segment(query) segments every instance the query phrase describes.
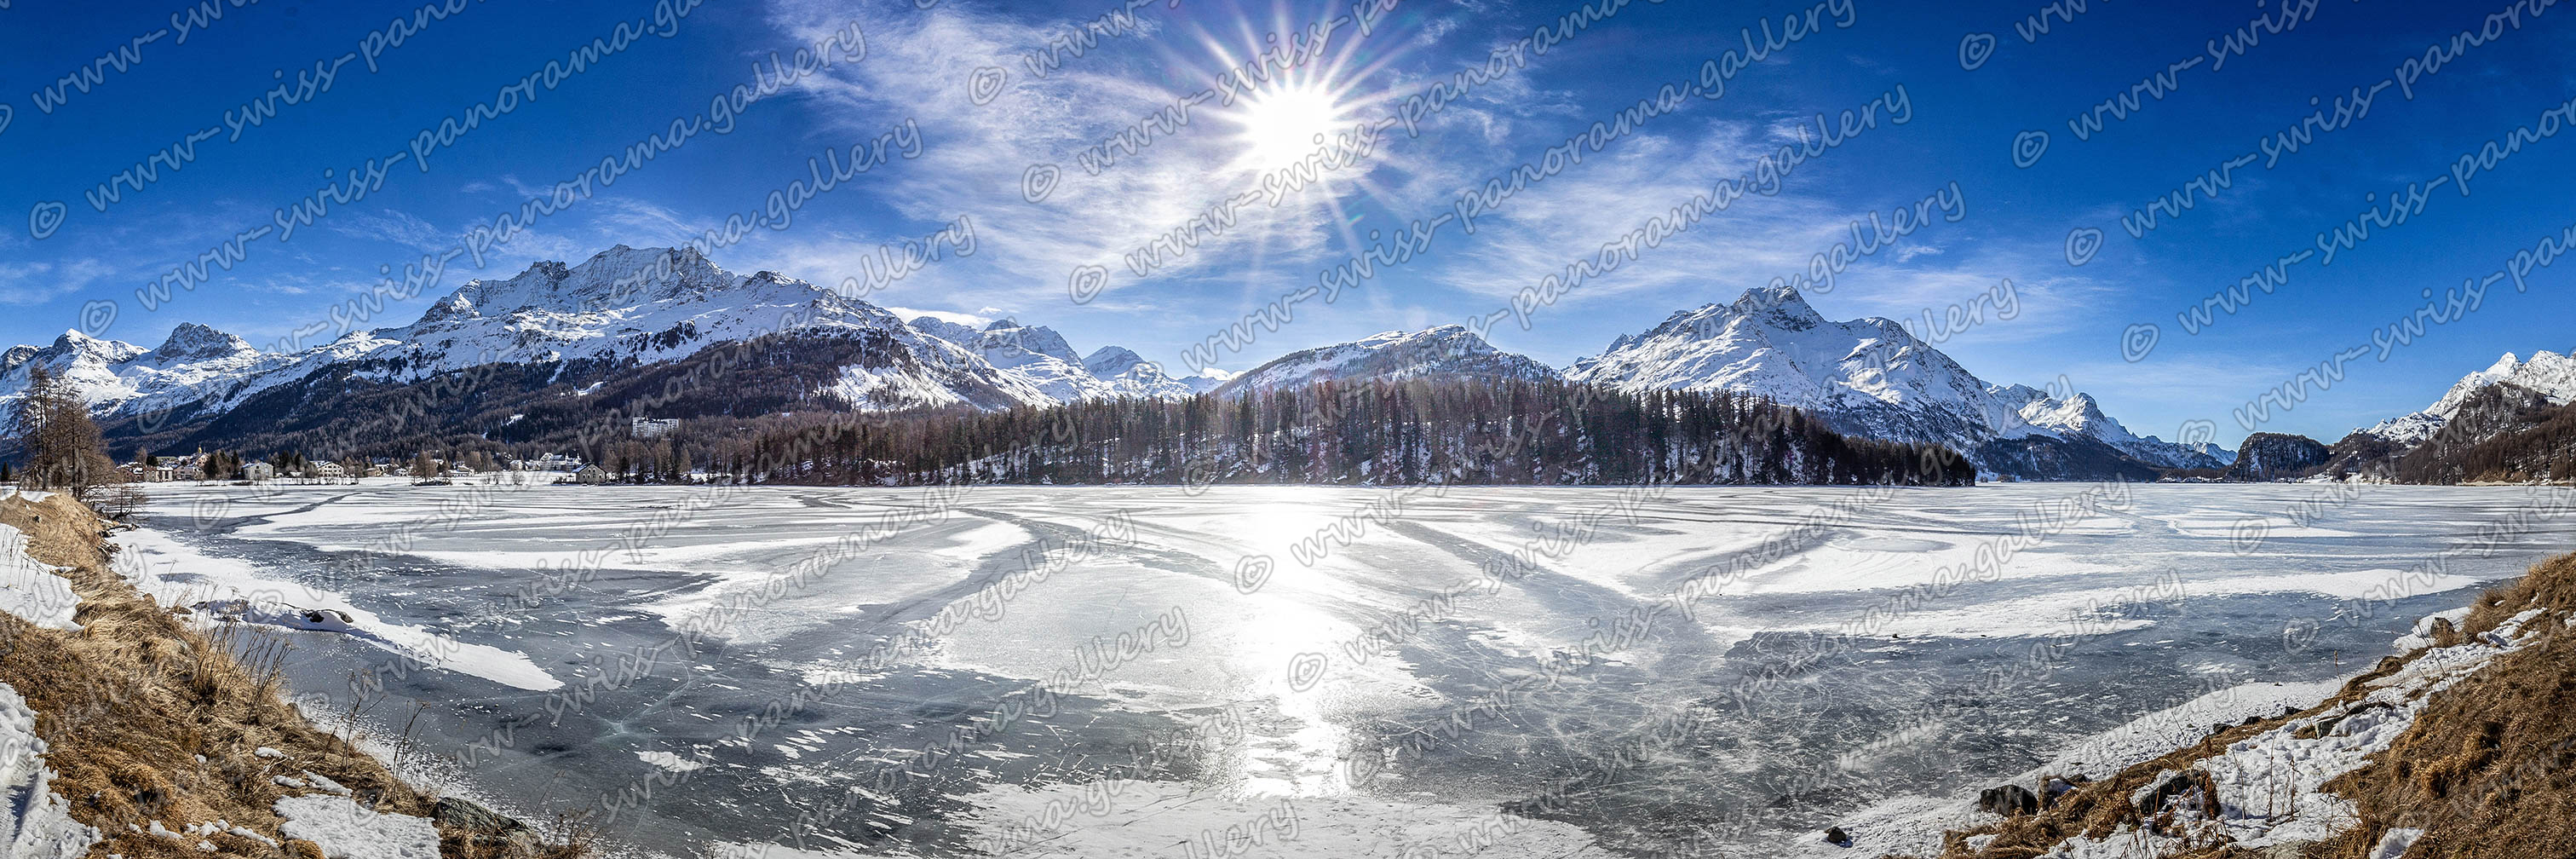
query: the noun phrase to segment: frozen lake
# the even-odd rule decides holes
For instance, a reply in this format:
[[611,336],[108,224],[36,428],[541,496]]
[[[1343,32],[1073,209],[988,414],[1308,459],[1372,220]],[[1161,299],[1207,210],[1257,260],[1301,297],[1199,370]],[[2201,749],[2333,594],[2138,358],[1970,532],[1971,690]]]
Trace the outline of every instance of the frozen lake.
[[121,537],[120,565],[167,594],[350,609],[358,632],[296,632],[295,680],[309,712],[358,712],[370,732],[412,737],[403,767],[514,813],[578,807],[624,852],[667,855],[1354,856],[1778,855],[1810,850],[1825,825],[1853,826],[1873,856],[1980,788],[2047,763],[2086,738],[2218,689],[2248,702],[2369,667],[2417,617],[2464,604],[2464,591],[2576,546],[2567,488],[2002,484],[1966,489],[1700,488],[1182,488],[156,487],[144,531]]

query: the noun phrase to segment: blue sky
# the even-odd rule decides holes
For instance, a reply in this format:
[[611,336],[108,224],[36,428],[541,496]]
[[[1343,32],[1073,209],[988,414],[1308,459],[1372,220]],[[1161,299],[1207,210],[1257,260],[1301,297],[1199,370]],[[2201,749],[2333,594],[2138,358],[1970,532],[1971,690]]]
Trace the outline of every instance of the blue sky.
[[[1809,301],[1828,316],[1914,319],[2013,282],[2021,312],[1975,325],[1939,345],[1988,381],[2044,385],[2062,376],[2142,435],[2207,420],[2229,444],[2246,433],[2234,410],[2286,382],[2304,399],[2255,427],[2322,437],[2418,408],[2501,353],[2576,348],[2570,265],[2491,285],[2479,311],[2343,363],[2340,381],[2299,383],[2297,374],[2372,343],[2370,334],[2576,223],[2576,141],[2553,137],[2576,90],[2576,13],[2525,14],[2451,56],[2452,35],[2482,29],[2506,4],[2093,3],[2027,41],[2015,29],[2041,2],[1630,3],[1522,63],[1488,60],[1585,3],[1397,0],[1361,33],[1352,3],[1157,0],[1132,11],[1137,25],[1036,75],[1027,57],[1124,4],[996,2],[513,2],[356,4],[251,3],[192,24],[182,3],[18,1],[0,12],[7,126],[0,131],[0,341],[41,343],[74,326],[148,346],[190,320],[272,344],[296,331],[335,333],[384,267],[414,263],[740,86],[774,78],[774,50],[794,82],[499,244],[453,263],[426,293],[365,315],[365,327],[400,325],[469,277],[508,277],[538,259],[581,260],[611,245],[679,244],[763,207],[814,158],[911,124],[918,157],[891,160],[803,203],[786,229],[759,229],[709,252],[723,266],[840,284],[882,245],[967,219],[976,252],[930,264],[868,298],[891,307],[1051,324],[1082,350],[1115,343],[1182,370],[1183,350],[1409,222],[1454,211],[1457,200],[1671,84],[1690,86],[1712,58],[1727,70],[1722,97],[1685,99],[1492,206],[1470,234],[1450,223],[1413,257],[1326,302],[1317,297],[1216,365],[1237,371],[1293,349],[1486,316],[1538,281],[1793,140],[1801,125],[1877,100],[1905,111],[1797,165],[1770,195],[1749,196],[1546,308],[1493,326],[1494,343],[1562,366],[1667,315],[1799,273],[1873,211],[1886,215],[1956,182],[1966,210],[1858,260]],[[2417,213],[2348,250],[2291,264],[2277,289],[2192,335],[2176,314],[2406,189],[2438,179]],[[1273,57],[1291,68],[1227,105],[1222,92],[1190,107],[1190,122],[1092,176],[1078,154],[1120,128],[1219,84],[1227,70],[1340,17],[1316,52]],[[375,159],[382,184],[295,229],[243,241],[243,262],[149,309],[137,291]],[[1271,205],[1262,178],[1308,150],[1297,138],[1393,116],[1471,67],[1499,71],[1379,137],[1369,151]],[[2448,61],[2380,91],[2366,113],[2273,160],[2257,144],[2431,50]],[[1168,265],[1131,271],[1126,253],[1237,196],[1236,221]],[[2228,185],[2134,239],[2120,217],[2232,160]],[[99,209],[88,200],[102,182],[195,133],[193,159]],[[2172,89],[2081,140],[2068,120],[2171,67]],[[502,90],[623,26],[631,37],[579,73],[505,95]],[[2521,148],[2450,182],[2457,161],[2530,126]],[[423,131],[502,100],[512,104],[449,141],[423,141]],[[2234,51],[2222,40],[2261,16],[2299,22]],[[1072,302],[1067,281],[1083,265],[1107,270],[1090,302]],[[92,66],[101,82],[53,102],[40,90]],[[1031,164],[1056,164],[1058,180],[1039,203],[1024,198]],[[1784,42],[1793,17],[1801,38],[1746,62],[1743,30]],[[2051,139],[2034,163],[2016,164],[2016,135],[2039,129]],[[2104,233],[2084,265],[2069,264],[2070,229]],[[832,63],[796,73],[793,53],[821,44]],[[275,116],[232,130],[254,99]],[[94,65],[127,46],[139,63]]]

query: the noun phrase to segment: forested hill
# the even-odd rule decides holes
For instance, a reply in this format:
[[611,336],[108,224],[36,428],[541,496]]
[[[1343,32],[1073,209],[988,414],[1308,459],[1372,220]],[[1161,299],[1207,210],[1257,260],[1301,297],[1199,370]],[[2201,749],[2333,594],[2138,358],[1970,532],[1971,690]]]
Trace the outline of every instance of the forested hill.
[[[1045,408],[901,414],[852,421],[848,415],[762,418],[747,437],[709,438],[717,469],[784,483],[839,484],[997,483],[1312,484],[1828,484],[1973,485],[1974,468],[1963,456],[1942,446],[1846,438],[1799,410],[1725,393],[1621,392],[1566,382],[1449,378],[1332,383],[1229,397],[1095,400]],[[667,475],[699,428],[685,423],[667,453],[631,457],[612,451],[610,465],[646,477]]]

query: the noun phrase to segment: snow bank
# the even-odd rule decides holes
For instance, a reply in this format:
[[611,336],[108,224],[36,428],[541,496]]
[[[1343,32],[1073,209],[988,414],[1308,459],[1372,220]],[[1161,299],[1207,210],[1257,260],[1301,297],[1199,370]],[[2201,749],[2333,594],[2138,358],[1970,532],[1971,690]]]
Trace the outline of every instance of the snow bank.
[[[2150,859],[2225,840],[2247,849],[2312,842],[2335,837],[2360,818],[2357,803],[2324,791],[2324,784],[2367,765],[2369,756],[2388,750],[2426,708],[2429,697],[2488,665],[2494,658],[2530,645],[2538,634],[2525,635],[2522,629],[2545,610],[2533,609],[2518,615],[2471,642],[2422,652],[2396,671],[2370,682],[2371,691],[2361,698],[2230,744],[2225,751],[2194,765],[2208,774],[2216,790],[2214,819],[2189,823],[2178,838],[2126,829],[2103,839],[2072,839],[2047,855],[2096,859]],[[2381,839],[2375,856],[2402,856],[2415,834],[2393,829]]]
[[279,831],[289,838],[309,840],[317,844],[328,859],[439,859],[439,837],[434,824],[427,818],[396,814],[380,814],[358,805],[353,800],[333,794],[280,798],[274,805],[275,812],[283,821]]
[[55,774],[45,767],[46,743],[35,734],[35,715],[15,688],[0,682],[0,791],[5,791],[5,816],[0,816],[0,842],[6,845],[5,854],[13,859],[77,859],[102,839],[100,831],[74,821],[69,814],[69,804],[52,790],[49,783]]
[[[2235,724],[2250,716],[2270,717],[2315,706],[2344,685],[2345,677],[2302,683],[2249,683],[2214,691],[2069,744],[2047,763],[2003,782],[2035,787],[2043,777],[2078,775],[2101,780],[2200,740],[2214,724]],[[1998,816],[1976,809],[1972,801],[1954,798],[1898,797],[1841,819],[1837,824],[1869,851],[1926,856],[1942,853],[1945,833],[1999,820]],[[2153,853],[2122,853],[2098,843],[2056,856],[2087,859],[2157,855]],[[2109,844],[2144,843],[2155,836],[2142,833],[2120,833],[2104,841]],[[1815,841],[1801,847],[1814,855],[1842,855],[1843,851]]]
[[2393,643],[2402,653],[2433,646],[2435,642],[2433,637],[2435,621],[2447,621],[2456,627],[2472,613],[2474,606],[2464,606],[2453,610],[2426,616],[2420,619],[2409,634],[2396,638]]
[[27,540],[23,531],[7,524],[0,524],[0,609],[38,626],[70,631],[80,628],[73,618],[79,601],[68,580],[58,574],[55,567],[38,562],[25,553]]
[[243,561],[206,555],[155,530],[141,527],[118,535],[111,541],[120,547],[114,558],[117,571],[143,591],[167,605],[194,605],[200,618],[210,622],[218,618],[304,630],[337,632],[439,669],[475,676],[521,689],[543,691],[559,688],[564,684],[519,652],[465,642],[419,627],[390,623],[352,604],[346,596],[268,575]]

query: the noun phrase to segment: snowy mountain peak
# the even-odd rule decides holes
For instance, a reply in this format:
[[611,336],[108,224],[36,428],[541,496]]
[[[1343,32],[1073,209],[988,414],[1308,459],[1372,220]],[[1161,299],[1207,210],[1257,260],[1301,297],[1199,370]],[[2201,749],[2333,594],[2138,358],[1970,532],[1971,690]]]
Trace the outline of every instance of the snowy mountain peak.
[[921,333],[961,346],[970,346],[980,341],[980,332],[977,328],[925,315],[914,318],[908,324]]
[[51,345],[42,351],[47,359],[59,361],[68,360],[84,360],[105,363],[114,363],[130,360],[146,350],[122,341],[95,338],[75,329],[66,329]]
[[2103,413],[2092,397],[2072,392],[2060,397],[2028,386],[1991,386],[1890,319],[1866,318],[1838,322],[1825,319],[1793,287],[1750,289],[1728,304],[1711,304],[1674,314],[1649,331],[1618,338],[1604,354],[1579,361],[1565,371],[1569,379],[1635,391],[1664,389],[1749,394],[1810,411],[1841,431],[1870,437],[1946,444],[1976,459],[1979,446],[1997,440],[2082,437],[2117,448],[2124,454],[2158,466],[2222,466],[2187,448],[2133,435]]
[[1013,319],[1005,318],[989,324],[982,332],[983,347],[989,354],[998,350],[1014,349],[1076,365],[1080,364],[1081,360],[1064,338],[1056,332],[1044,326],[1023,326]]
[[1119,375],[1146,361],[1132,350],[1115,346],[1103,346],[1082,360],[1084,367],[1095,375],[1104,377]]
[[163,362],[199,360],[229,355],[253,349],[250,343],[238,337],[201,324],[190,322],[175,327],[162,344],[150,352]]
[[[694,247],[641,249],[618,245],[572,267],[560,261],[539,261],[514,277],[499,281],[476,279],[467,283],[431,308],[435,319],[474,315],[502,315],[523,310],[569,313],[595,312],[665,300],[706,296],[738,285]],[[743,283],[809,286],[767,272],[745,279]]]
[[2499,383],[2509,383],[2535,392],[2554,404],[2563,405],[2576,400],[2576,358],[2542,349],[2523,361],[2515,353],[2507,352],[2488,368],[2468,374],[2455,383],[2442,397],[2421,411],[2383,421],[2357,431],[2384,438],[2402,445],[2413,445],[2431,437],[2455,416],[2463,403],[2480,390]]
[[1803,330],[1827,323],[1825,319],[1811,306],[1795,288],[1784,284],[1777,287],[1766,287],[1749,290],[1728,306],[1730,311],[1740,316],[1760,316],[1767,322],[1791,330]]
[[1537,381],[1561,378],[1556,371],[1522,355],[1500,351],[1464,326],[1446,325],[1417,332],[1387,331],[1355,341],[1293,352],[1233,378],[1215,390],[1220,395],[1306,386],[1322,382],[1378,378],[1399,379],[1429,376],[1460,375]]

